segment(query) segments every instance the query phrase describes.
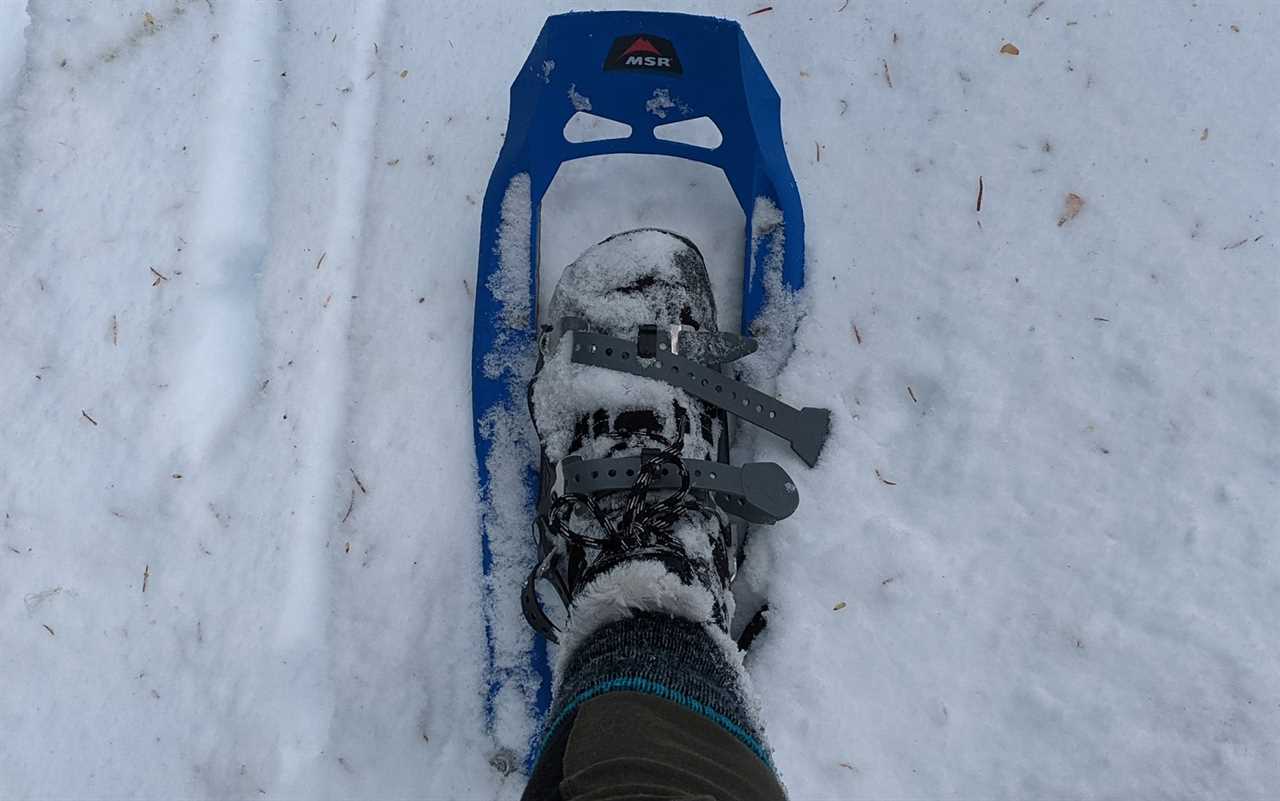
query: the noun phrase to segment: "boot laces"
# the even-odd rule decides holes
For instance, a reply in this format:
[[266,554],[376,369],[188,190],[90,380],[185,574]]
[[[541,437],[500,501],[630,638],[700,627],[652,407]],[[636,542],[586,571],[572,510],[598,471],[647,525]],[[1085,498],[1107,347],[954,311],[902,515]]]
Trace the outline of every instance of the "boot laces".
[[[665,447],[642,462],[636,478],[621,504],[607,508],[593,495],[582,493],[568,493],[555,499],[547,515],[548,529],[572,547],[597,550],[599,555],[587,572],[594,573],[597,566],[614,563],[627,556],[641,551],[673,554],[683,559],[688,557],[683,544],[673,533],[676,522],[688,513],[714,516],[714,511],[692,495],[690,474],[682,459],[683,435],[679,433],[669,442],[659,435],[653,434]],[[649,498],[652,484],[673,468],[680,477],[680,487],[669,495],[656,501]],[[578,509],[584,510],[599,524],[604,536],[597,536],[574,530],[569,523]]]

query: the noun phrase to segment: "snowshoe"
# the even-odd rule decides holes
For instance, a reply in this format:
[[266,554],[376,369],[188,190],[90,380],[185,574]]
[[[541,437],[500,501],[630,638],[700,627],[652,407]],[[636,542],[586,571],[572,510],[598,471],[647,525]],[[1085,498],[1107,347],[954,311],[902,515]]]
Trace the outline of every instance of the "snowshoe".
[[[829,422],[825,410],[792,408],[735,380],[728,370],[753,347],[749,337],[770,301],[801,289],[804,281],[804,226],[799,194],[785,155],[776,92],[737,23],[715,18],[653,12],[584,12],[549,17],[513,85],[507,133],[483,201],[473,340],[473,393],[489,669],[489,722],[497,739],[517,748],[511,738],[537,733],[507,720],[508,696],[543,714],[552,698],[546,641],[558,636],[535,585],[548,584],[564,605],[579,606],[594,577],[638,561],[687,566],[685,587],[701,587],[713,600],[705,610],[713,622],[725,619],[730,596],[723,588],[732,576],[746,523],[768,523],[788,515],[799,498],[794,485],[777,464],[729,465],[732,419],[744,419],[783,436],[809,465],[817,461]],[[619,153],[675,156],[721,168],[746,216],[741,336],[716,331],[714,307],[696,246],[664,231],[630,231],[591,248],[578,262],[612,265],[623,253],[635,258],[627,273],[570,268],[558,287],[544,326],[537,317],[540,203],[561,164],[572,159]],[[571,143],[565,129],[587,96],[592,114],[630,126],[628,137]],[[712,148],[656,137],[655,126],[706,117],[720,130],[721,142]],[[634,389],[627,403],[549,390],[589,368],[599,384]],[[510,625],[519,607],[541,637]],[[606,311],[594,301],[601,291],[610,296]],[[531,410],[541,442],[530,431]]]

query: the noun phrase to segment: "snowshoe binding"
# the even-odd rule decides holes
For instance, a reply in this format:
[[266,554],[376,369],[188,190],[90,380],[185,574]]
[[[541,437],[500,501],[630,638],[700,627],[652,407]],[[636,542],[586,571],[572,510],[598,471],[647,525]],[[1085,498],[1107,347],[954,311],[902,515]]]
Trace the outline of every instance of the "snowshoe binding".
[[[715,304],[702,255],[690,241],[667,231],[642,229],[615,235],[588,250],[565,270],[550,302],[550,315],[559,324],[543,326],[536,374],[529,385],[528,403],[541,446],[540,492],[535,526],[539,560],[523,587],[522,608],[531,627],[554,642],[568,621],[579,638],[621,615],[642,611],[662,612],[714,625],[727,632],[734,609],[729,587],[742,556],[747,523],[772,523],[789,516],[798,504],[798,490],[783,468],[774,463],[729,464],[731,418],[746,420],[786,438],[810,465],[816,460],[828,430],[826,410],[798,410],[733,379],[722,371],[728,364],[757,350],[755,340],[717,330]],[[552,622],[538,591],[539,581],[553,589],[565,614],[560,624]]]

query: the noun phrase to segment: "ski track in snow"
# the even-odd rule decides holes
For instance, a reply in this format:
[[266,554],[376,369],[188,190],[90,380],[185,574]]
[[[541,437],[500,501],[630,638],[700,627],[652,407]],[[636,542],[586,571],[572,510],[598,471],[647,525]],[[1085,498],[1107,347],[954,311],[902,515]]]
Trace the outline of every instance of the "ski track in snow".
[[225,429],[234,425],[253,389],[258,335],[256,279],[267,253],[272,195],[271,169],[278,83],[270,81],[278,59],[277,11],[269,6],[264,13],[242,3],[227,6],[226,30],[204,103],[207,152],[189,235],[192,255],[183,271],[187,287],[178,310],[184,319],[180,344],[172,350],[171,415],[184,440],[185,459],[196,462],[209,458],[211,448],[225,439]]
[[[928,8],[789,4],[740,20],[783,98],[783,127],[807,214],[808,308],[777,389],[791,403],[832,408],[833,438],[813,471],[767,435],[742,441],[790,471],[804,498],[797,515],[754,539],[739,582],[771,600],[770,624],[746,660],[791,797],[1269,797],[1280,784],[1280,657],[1275,640],[1280,421],[1275,209],[1280,207],[1274,87],[1260,79],[1280,30],[1272,3],[1238,0],[1170,13],[1065,0],[999,6],[967,0]],[[534,728],[520,687],[497,700],[494,731],[485,731],[484,617],[468,383],[479,201],[504,132],[508,88],[546,14],[569,9],[567,1],[512,9],[496,3],[175,1],[162,7],[0,0],[0,628],[0,798],[519,797],[523,780],[488,764],[496,746],[521,743]],[[733,329],[743,220],[716,175],[620,158],[567,164],[543,201],[541,295],[578,251],[618,229],[651,223],[693,232],[717,275],[722,319]],[[515,617],[505,623],[503,665],[520,665],[527,632]],[[1059,225],[1068,191],[1085,198],[1078,216]],[[704,1],[678,10],[746,14]]]
[[365,77],[378,66],[374,45],[381,37],[385,16],[385,1],[361,2],[350,33],[348,80],[351,88],[344,105],[337,156],[336,194],[324,252],[328,261],[325,311],[313,334],[314,358],[305,391],[311,402],[308,412],[311,434],[305,447],[313,452],[302,470],[296,527],[291,545],[290,572],[279,623],[284,662],[293,664],[280,689],[294,696],[291,707],[305,712],[287,723],[282,731],[285,793],[313,795],[321,789],[314,782],[311,762],[321,756],[328,736],[333,700],[324,682],[329,666],[328,610],[332,601],[326,550],[319,545],[330,537],[336,520],[342,516],[337,487],[347,485],[343,467],[347,422],[351,306],[360,268],[366,263],[363,241],[371,164],[368,158],[378,111],[380,85]]

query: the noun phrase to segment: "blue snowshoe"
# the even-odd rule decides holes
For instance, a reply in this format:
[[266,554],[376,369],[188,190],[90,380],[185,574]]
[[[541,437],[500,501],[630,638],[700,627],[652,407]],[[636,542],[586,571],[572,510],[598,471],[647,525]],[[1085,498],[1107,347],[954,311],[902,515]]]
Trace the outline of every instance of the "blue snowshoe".
[[[730,588],[749,524],[770,524],[790,515],[798,503],[798,489],[780,465],[769,463],[732,464],[732,431],[737,421],[747,421],[787,440],[806,464],[815,464],[828,434],[829,413],[821,409],[796,409],[739,381],[732,368],[755,349],[752,326],[770,301],[801,289],[804,279],[804,229],[799,194],[784,153],[777,94],[736,22],[713,18],[649,12],[590,12],[550,16],[514,84],[506,139],[486,190],[481,231],[473,346],[473,398],[486,596],[490,722],[498,741],[515,749],[514,729],[498,719],[501,699],[514,695],[538,716],[551,702],[546,642],[582,635],[599,617],[600,577],[610,575],[612,604],[679,608],[727,632],[733,609]],[[618,153],[676,156],[721,168],[746,216],[741,333],[721,332],[703,258],[694,243],[672,232],[641,228],[613,236],[590,249],[565,270],[541,322],[537,308],[540,203],[561,164],[572,159]],[[574,143],[564,130],[589,96],[592,114],[630,126],[630,137]],[[659,124],[708,117],[723,137],[715,148],[656,138]],[[512,630],[517,605],[537,636]]]

